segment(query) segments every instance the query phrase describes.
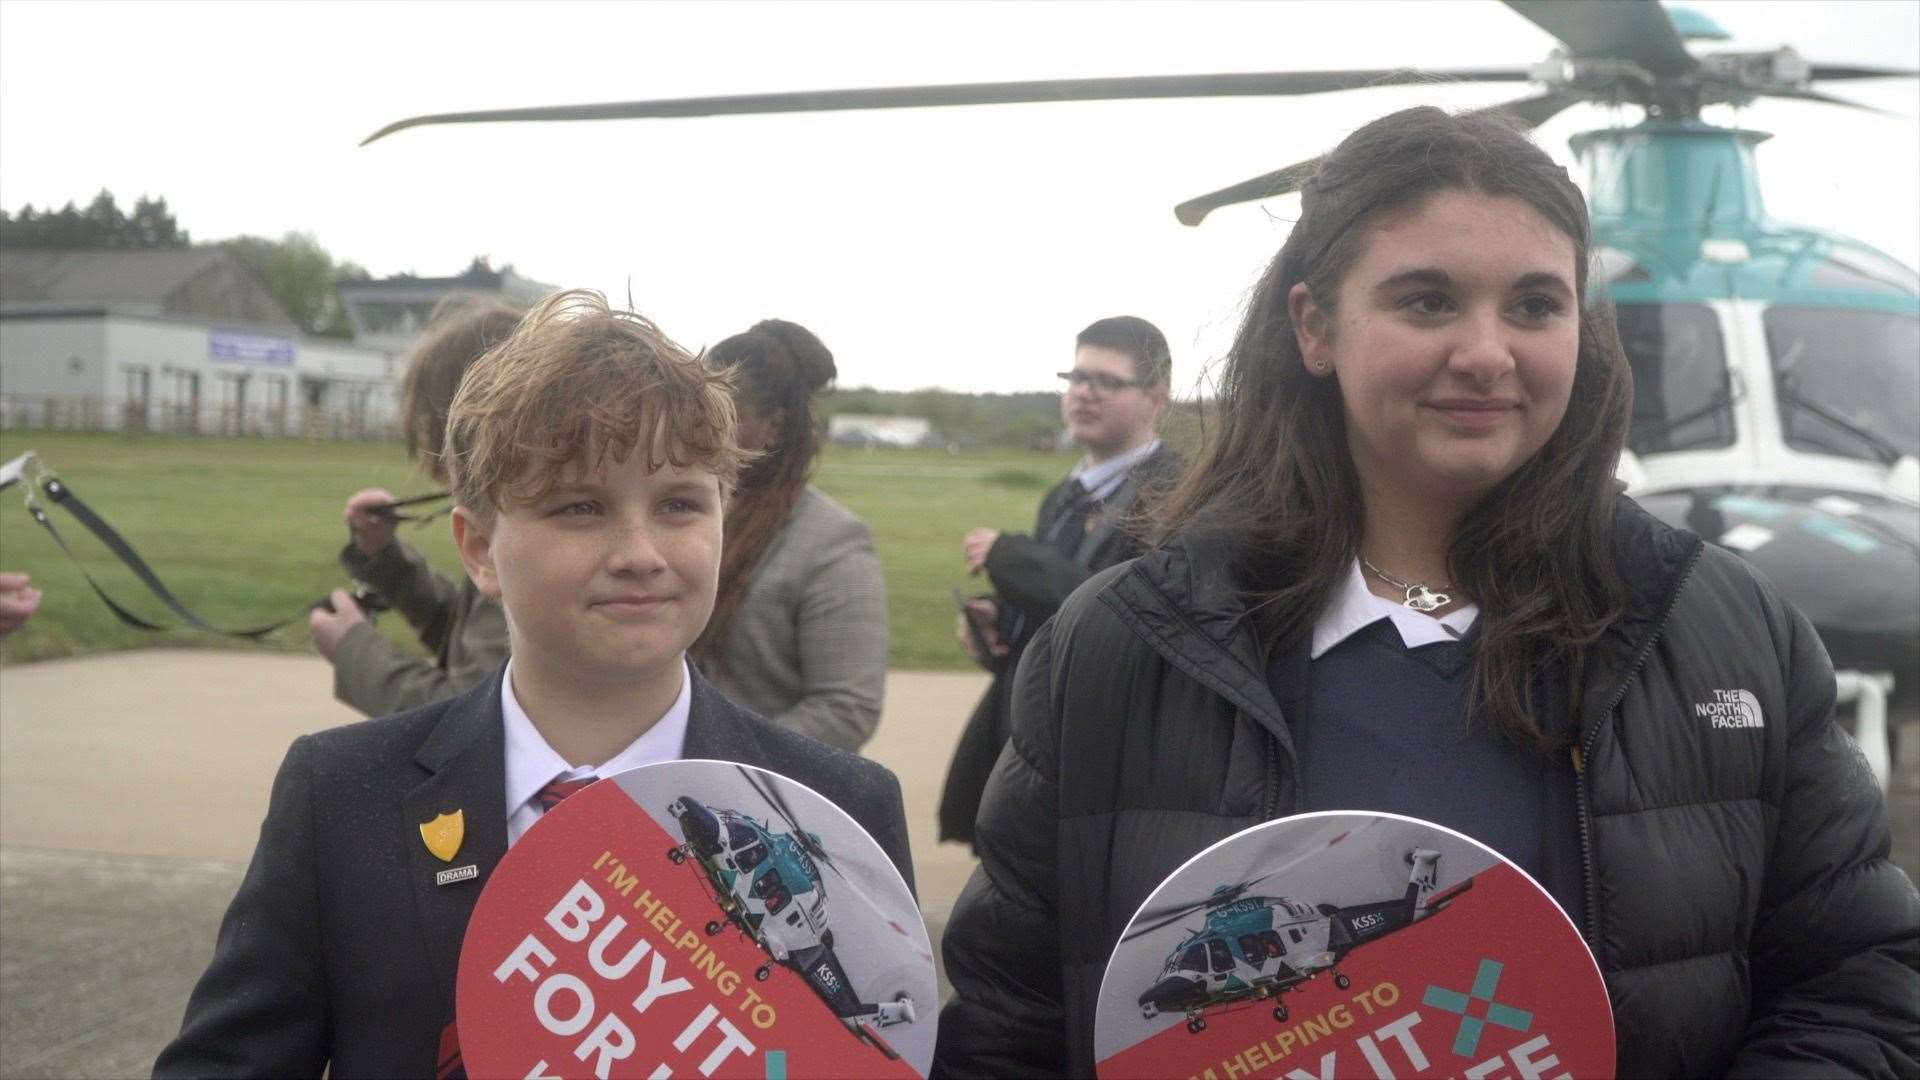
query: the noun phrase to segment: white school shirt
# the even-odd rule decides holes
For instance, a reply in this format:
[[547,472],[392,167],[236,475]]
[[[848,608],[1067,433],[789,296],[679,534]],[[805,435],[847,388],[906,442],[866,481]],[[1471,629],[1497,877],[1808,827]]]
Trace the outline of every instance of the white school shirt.
[[1085,458],[1069,473],[1070,478],[1078,479],[1092,500],[1105,500],[1116,491],[1134,466],[1145,460],[1161,446],[1161,440],[1154,439],[1139,447],[1097,464],[1088,464]]
[[1314,625],[1309,659],[1316,659],[1355,633],[1384,618],[1391,620],[1408,649],[1438,642],[1456,641],[1465,636],[1477,617],[1477,605],[1466,604],[1439,617],[1417,611],[1373,593],[1368,588],[1360,562],[1356,558],[1347,577],[1335,591]]
[[644,765],[677,760],[682,757],[690,710],[691,677],[683,657],[683,684],[675,701],[654,725],[605,763],[597,766],[572,766],[551,748],[515,697],[511,676],[511,658],[503,675],[501,695],[505,729],[505,792],[508,846],[513,845],[544,812],[534,797],[550,782],[606,777]]

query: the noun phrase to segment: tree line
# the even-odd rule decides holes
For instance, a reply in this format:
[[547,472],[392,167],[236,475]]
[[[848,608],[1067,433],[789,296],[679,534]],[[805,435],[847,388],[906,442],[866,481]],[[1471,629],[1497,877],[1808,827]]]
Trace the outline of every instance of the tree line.
[[[827,415],[847,414],[926,417],[943,440],[964,444],[1050,448],[1061,432],[1058,392],[968,394],[934,388],[903,392],[856,387],[839,389],[822,400]],[[0,208],[0,247],[75,249],[103,248],[138,249],[187,247],[192,242],[163,197],[139,196],[130,213],[122,210],[111,192],[103,188],[83,209],[71,201],[58,210],[37,210],[29,203],[12,215]],[[335,283],[370,278],[369,272],[354,262],[333,257],[312,233],[291,231],[276,239],[244,234],[221,242],[253,269],[306,334],[348,339],[352,332]]]
[[[123,211],[110,191],[103,189],[82,209],[71,200],[59,210],[37,210],[29,203],[12,215],[0,208],[0,247],[72,249],[145,249],[189,247],[190,231],[180,226],[164,197],[139,196],[130,213]],[[338,280],[368,280],[369,272],[351,261],[336,260],[311,233],[291,231],[276,239],[244,234],[221,242],[250,266],[305,333],[342,339],[351,338],[351,328],[336,288]]]

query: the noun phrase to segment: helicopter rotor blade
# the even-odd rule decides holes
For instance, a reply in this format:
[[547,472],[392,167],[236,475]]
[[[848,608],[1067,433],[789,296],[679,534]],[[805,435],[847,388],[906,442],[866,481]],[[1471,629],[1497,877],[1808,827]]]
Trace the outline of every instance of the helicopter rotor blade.
[[1871,105],[1833,96],[1816,90],[1802,90],[1780,89],[1759,91],[1759,96],[1813,101],[1867,111],[1884,116],[1899,116],[1900,114]]
[[1135,916],[1136,920],[1146,919],[1155,921],[1153,925],[1137,929],[1127,937],[1137,936],[1175,921],[1196,910],[1230,903],[1237,899],[1251,885],[1249,881],[1229,887],[1224,887],[1204,897],[1189,901],[1180,902],[1154,909],[1142,910]]
[[1684,75],[1698,68],[1699,62],[1687,52],[1671,20],[1656,0],[1609,0],[1600,3],[1589,0],[1505,0],[1507,6],[1569,47],[1575,56],[1626,59],[1657,78]]
[[1128,940],[1153,931],[1184,918],[1196,910],[1226,905],[1235,902],[1249,890],[1288,868],[1283,867],[1277,870],[1217,891],[1204,898],[1166,908],[1141,912],[1136,917],[1156,920],[1153,924],[1138,928],[1127,934],[1122,940]]
[[1207,907],[1214,901],[1210,900],[1197,901],[1169,912],[1165,916],[1150,924],[1136,928],[1124,935],[1121,941],[1127,941],[1153,932],[1186,918],[1195,911]]
[[1254,887],[1291,870],[1296,866],[1338,844],[1353,834],[1354,829],[1343,829],[1323,843],[1309,846],[1284,863],[1261,875],[1220,890],[1201,899],[1182,904],[1139,912],[1134,918],[1157,920],[1150,925],[1140,927],[1124,935],[1122,940],[1129,940],[1159,929],[1183,918],[1195,910],[1231,903]]
[[736,765],[737,769],[753,788],[772,808],[783,820],[796,838],[805,846],[805,830],[795,819],[783,797],[769,784],[763,783],[760,777],[747,768]]
[[1372,87],[1441,82],[1527,82],[1532,77],[1525,68],[1474,68],[1445,70],[1375,69],[1325,71],[1119,77],[806,91],[451,112],[413,117],[388,124],[361,142],[362,147],[401,130],[422,126],[466,123],[694,117],[1070,101],[1293,95]]
[[1581,95],[1559,91],[1550,91],[1536,96],[1514,100],[1473,111],[1481,113],[1505,112],[1518,118],[1530,128],[1538,127],[1559,113],[1583,100]]
[[1278,196],[1298,190],[1320,165],[1323,158],[1315,157],[1187,201],[1176,206],[1175,215],[1181,223],[1190,226],[1198,226],[1210,212],[1221,207]]
[[1909,78],[1920,77],[1920,69],[1874,67],[1859,65],[1811,64],[1809,77],[1814,81],[1873,79],[1880,78]]
[[754,788],[774,809],[788,825],[795,843],[817,862],[823,864],[845,880],[845,876],[827,852],[813,840],[812,836],[798,821],[786,799],[771,782],[762,784],[760,778],[747,769],[736,766]]
[[[1283,195],[1299,189],[1320,165],[1322,158],[1316,157],[1187,201],[1176,206],[1175,213],[1181,224],[1197,227],[1212,210],[1226,206]],[[1560,91],[1549,92],[1480,109],[1475,112],[1505,112],[1520,118],[1528,127],[1536,127],[1565,109],[1582,100],[1579,95]]]

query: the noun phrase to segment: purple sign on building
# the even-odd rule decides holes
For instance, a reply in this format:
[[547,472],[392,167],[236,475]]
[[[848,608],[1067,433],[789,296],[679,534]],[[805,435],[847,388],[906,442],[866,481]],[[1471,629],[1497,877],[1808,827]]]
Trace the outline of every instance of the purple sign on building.
[[209,332],[209,357],[215,361],[273,367],[291,367],[296,362],[295,342],[289,337],[215,329]]

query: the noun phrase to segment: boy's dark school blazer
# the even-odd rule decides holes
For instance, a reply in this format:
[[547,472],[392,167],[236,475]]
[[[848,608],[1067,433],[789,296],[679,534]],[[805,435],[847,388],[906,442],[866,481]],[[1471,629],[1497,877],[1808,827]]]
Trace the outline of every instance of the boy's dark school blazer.
[[[498,673],[458,696],[397,715],[302,736],[293,743],[278,773],[254,858],[222,923],[212,961],[189,999],[180,1034],[160,1055],[153,1072],[158,1077],[249,1076],[319,1076],[330,1064],[332,1077],[433,1076],[441,1031],[450,1017],[459,950],[477,895],[507,847],[504,805],[504,728]],[[732,703],[695,673],[684,757],[730,760],[769,769],[811,787],[846,811],[874,836],[912,887],[913,878],[900,786],[888,769],[775,726]],[[417,825],[458,808],[464,812],[465,840],[452,862],[438,861],[425,847]],[[478,879],[436,886],[437,870],[477,864]]]

